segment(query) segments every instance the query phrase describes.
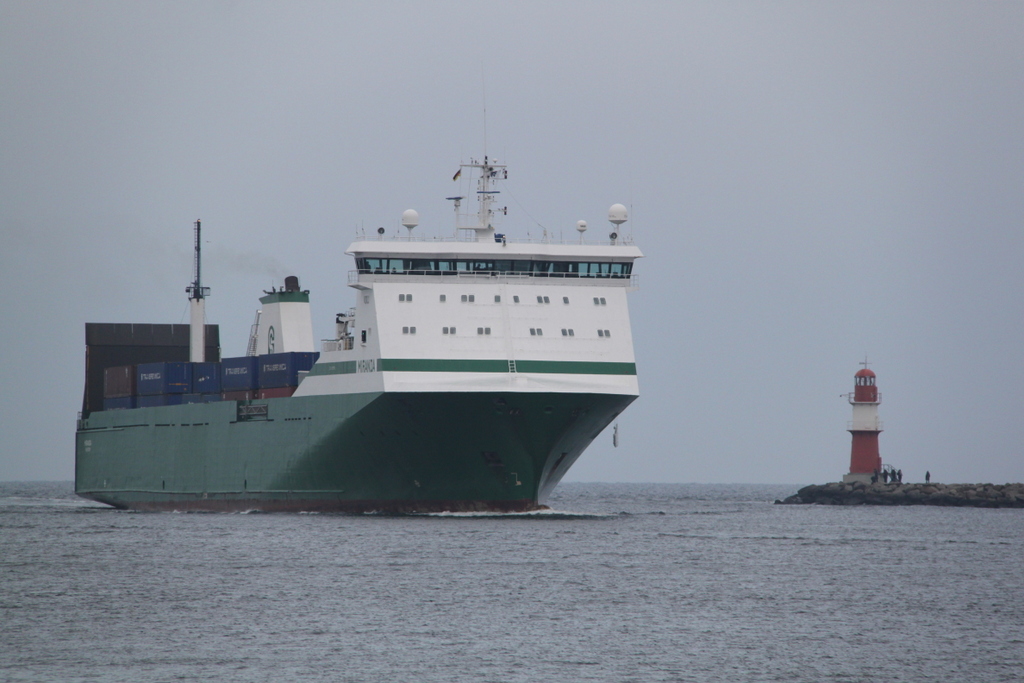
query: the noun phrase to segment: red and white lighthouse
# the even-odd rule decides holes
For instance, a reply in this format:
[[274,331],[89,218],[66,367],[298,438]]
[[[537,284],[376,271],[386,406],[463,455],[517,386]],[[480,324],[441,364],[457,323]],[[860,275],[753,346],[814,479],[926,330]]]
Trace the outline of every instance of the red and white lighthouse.
[[879,453],[878,436],[882,429],[882,423],[878,417],[878,406],[881,401],[881,395],[877,390],[875,373],[868,368],[865,360],[864,367],[855,374],[855,391],[847,395],[852,407],[852,419],[847,428],[852,436],[850,467],[849,473],[843,476],[843,482],[861,481],[869,484],[873,474],[882,472],[882,461]]

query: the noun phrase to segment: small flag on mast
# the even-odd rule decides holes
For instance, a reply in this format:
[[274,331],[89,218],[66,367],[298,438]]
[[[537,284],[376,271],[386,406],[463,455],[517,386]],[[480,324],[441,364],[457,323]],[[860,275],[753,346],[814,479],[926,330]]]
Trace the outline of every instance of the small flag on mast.
[[458,180],[460,178],[461,174],[461,167],[454,175],[452,179],[454,181]]

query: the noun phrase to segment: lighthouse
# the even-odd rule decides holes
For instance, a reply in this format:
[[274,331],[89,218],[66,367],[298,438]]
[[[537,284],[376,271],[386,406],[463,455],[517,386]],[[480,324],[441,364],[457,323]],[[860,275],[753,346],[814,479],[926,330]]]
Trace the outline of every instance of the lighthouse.
[[852,419],[847,427],[852,436],[850,463],[849,473],[843,476],[843,481],[849,483],[860,481],[869,484],[873,473],[882,471],[882,462],[879,453],[878,436],[882,429],[882,424],[878,417],[878,406],[881,401],[881,395],[877,389],[875,373],[868,368],[866,360],[861,364],[865,366],[855,374],[855,390],[847,396],[852,407]]

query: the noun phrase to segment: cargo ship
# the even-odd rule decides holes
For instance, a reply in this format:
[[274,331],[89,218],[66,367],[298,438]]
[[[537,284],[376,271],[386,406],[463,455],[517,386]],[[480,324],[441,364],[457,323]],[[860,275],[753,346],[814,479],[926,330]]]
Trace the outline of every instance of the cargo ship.
[[418,214],[410,209],[401,216],[407,236],[361,235],[345,251],[355,260],[346,282],[355,292],[355,306],[335,316],[335,335],[314,348],[309,293],[294,276],[262,296],[245,355],[221,358],[218,326],[204,324],[204,300],[210,291],[201,282],[200,222],[195,223],[195,278],[187,289],[192,313],[189,325],[86,323],[86,390],[76,432],[75,487],[80,496],[120,508],[193,511],[318,511],[401,513],[534,510],[543,508],[550,493],[590,443],[639,395],[626,293],[638,287],[633,262],[643,255],[630,238],[617,234],[628,215],[623,204],[610,207],[608,239],[585,241],[586,222],[579,221],[574,239],[541,238],[514,240],[496,231],[498,182],[508,177],[506,166],[486,157],[460,165],[476,195],[476,211],[462,213],[463,196],[450,197],[455,209],[455,234],[447,238],[416,237]]

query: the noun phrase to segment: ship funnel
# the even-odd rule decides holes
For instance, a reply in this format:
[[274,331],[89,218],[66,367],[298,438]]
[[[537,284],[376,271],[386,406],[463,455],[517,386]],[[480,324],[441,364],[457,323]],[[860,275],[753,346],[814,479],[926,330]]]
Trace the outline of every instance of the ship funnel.
[[256,334],[255,355],[294,352],[311,352],[315,350],[308,290],[300,290],[298,276],[287,276],[283,289],[278,289],[267,292],[259,299],[262,305]]

